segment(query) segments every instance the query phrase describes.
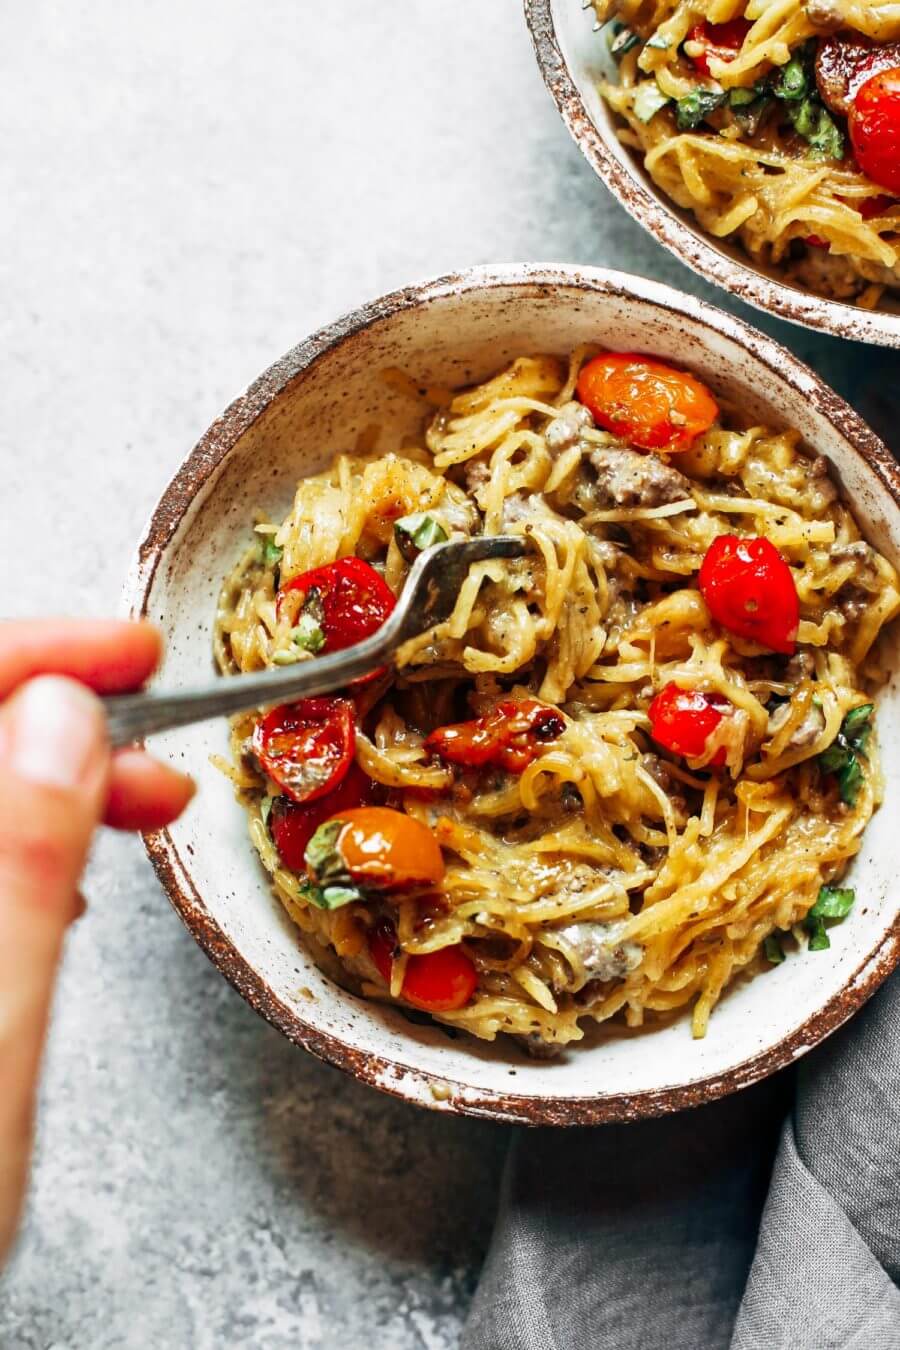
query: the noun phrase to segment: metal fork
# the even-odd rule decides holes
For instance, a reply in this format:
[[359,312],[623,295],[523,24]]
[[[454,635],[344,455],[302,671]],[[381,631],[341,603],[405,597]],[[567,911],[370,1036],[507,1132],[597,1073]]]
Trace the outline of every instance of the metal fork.
[[471,564],[493,558],[523,557],[528,548],[521,538],[498,536],[438,544],[424,551],[414,563],[402,593],[389,619],[373,635],[346,649],[299,663],[292,667],[221,679],[200,688],[184,692],[153,691],[102,699],[111,746],[125,746],[150,734],[276,702],[328,693],[381,666],[390,665],[397,651],[405,642],[442,622],[451,614]]

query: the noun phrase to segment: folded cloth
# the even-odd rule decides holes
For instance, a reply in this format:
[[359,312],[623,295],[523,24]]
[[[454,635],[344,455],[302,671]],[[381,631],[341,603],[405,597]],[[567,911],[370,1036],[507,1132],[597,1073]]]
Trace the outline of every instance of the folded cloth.
[[857,1017],[792,1070],[723,1101],[659,1120],[571,1131],[517,1131],[510,1151],[494,1236],[462,1341],[462,1350],[847,1350],[900,1350],[900,979],[894,976]]

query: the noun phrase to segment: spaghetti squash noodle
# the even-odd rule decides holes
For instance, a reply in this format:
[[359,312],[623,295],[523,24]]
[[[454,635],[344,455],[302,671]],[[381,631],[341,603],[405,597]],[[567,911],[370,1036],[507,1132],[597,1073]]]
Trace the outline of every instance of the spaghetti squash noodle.
[[801,287],[873,308],[888,289],[900,285],[900,8],[893,0],[592,0],[610,49],[610,66],[601,93],[621,120],[620,139],[638,154],[654,183],[714,237],[739,242],[755,262],[777,269]]
[[[847,913],[853,894],[838,884],[882,795],[871,698],[881,678],[878,633],[900,610],[900,585],[892,565],[865,542],[826,468],[793,431],[756,425],[688,374],[650,358],[580,349],[568,359],[523,356],[477,388],[426,391],[422,434],[413,444],[359,447],[298,484],[291,513],[280,523],[257,519],[252,542],[222,586],[215,653],[224,674],[307,660],[363,638],[386,619],[418,549],[482,533],[523,537],[527,555],[473,564],[449,619],[405,645],[395,669],[375,672],[341,694],[234,719],[230,775],[249,814],[250,835],[278,897],[319,954],[355,992],[409,1006],[487,1040],[508,1032],[539,1054],[579,1040],[589,1024],[619,1017],[629,1028],[688,1007],[698,1037],[728,983],[790,953],[828,945],[826,922]],[[424,395],[395,371],[387,376],[413,399]]]

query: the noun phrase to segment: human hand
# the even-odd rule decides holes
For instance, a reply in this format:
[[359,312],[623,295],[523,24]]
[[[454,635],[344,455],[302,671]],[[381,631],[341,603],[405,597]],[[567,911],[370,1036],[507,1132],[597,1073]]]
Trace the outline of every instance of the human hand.
[[94,829],[101,821],[120,829],[156,829],[176,818],[193,795],[193,782],[133,748],[110,753],[100,703],[93,694],[122,692],[138,688],[158,664],[160,636],[149,624],[108,621],[43,620],[0,623],[0,856],[0,1266],[9,1250],[24,1197],[31,1143],[35,1088],[56,972],[66,928],[84,909],[77,887]]

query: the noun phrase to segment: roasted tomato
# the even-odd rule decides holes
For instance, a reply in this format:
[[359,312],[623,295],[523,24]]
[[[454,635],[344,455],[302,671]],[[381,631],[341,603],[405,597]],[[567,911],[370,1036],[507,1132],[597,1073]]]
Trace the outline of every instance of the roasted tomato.
[[900,66],[876,73],[858,89],[853,99],[849,116],[849,130],[855,156],[862,172],[872,181],[900,196]]
[[[458,1009],[470,1002],[477,985],[477,973],[474,965],[460,945],[453,945],[425,955],[410,955],[407,960],[401,994],[406,1001],[427,1012],[445,1012]],[[396,949],[396,933],[389,921],[385,920],[376,926],[369,938],[369,950],[373,963],[386,983],[390,983],[392,964]]]
[[714,25],[705,21],[695,26],[689,34],[689,40],[701,46],[704,50],[690,58],[696,70],[705,76],[710,76],[709,59],[713,58],[726,62],[733,60],[741,48],[752,24],[744,18],[738,18],[728,22]]
[[355,739],[355,707],[350,700],[339,698],[310,698],[272,709],[257,721],[252,737],[252,749],[268,777],[294,802],[303,803],[322,797],[336,787],[345,777],[354,761]]
[[692,375],[649,357],[637,354],[609,353],[592,359],[581,370],[577,384],[577,397],[590,411],[598,424],[639,448],[673,453],[689,449],[696,437],[710,427],[718,415],[719,409],[709,390]]
[[716,537],[708,550],[699,572],[698,585],[712,617],[730,632],[777,652],[790,655],[794,653],[799,619],[799,603],[792,572],[784,558],[769,540],[757,537],[741,538],[731,535]]
[[395,597],[379,573],[365,561],[355,556],[348,556],[295,577],[285,584],[278,596],[278,613],[282,613],[288,595],[300,591],[304,597],[301,609],[312,614],[320,626],[324,642],[320,650],[337,651],[359,642],[373,633],[384,623],[394,609]]
[[403,812],[386,807],[364,806],[340,812],[320,826],[310,840],[305,852],[306,873],[315,885],[353,885],[365,891],[392,892],[438,886],[444,877],[443,855],[430,828]]
[[359,807],[371,800],[374,785],[355,761],[341,782],[325,795],[312,801],[298,803],[285,796],[279,796],[273,801],[268,819],[268,828],[283,865],[290,870],[301,874],[305,872],[305,851],[309,841],[319,825],[339,812]]
[[[662,747],[688,759],[700,758],[705,754],[708,739],[721,722],[728,701],[719,695],[684,689],[671,681],[655,696],[648,709],[653,740]],[[725,762],[727,752],[723,746],[716,753],[711,763],[718,766]]]
[[541,745],[559,737],[565,729],[565,720],[556,709],[532,699],[501,701],[489,714],[471,721],[439,728],[426,737],[425,749],[437,754],[446,761],[468,767],[481,767],[490,764],[514,773],[521,773],[536,756]]

